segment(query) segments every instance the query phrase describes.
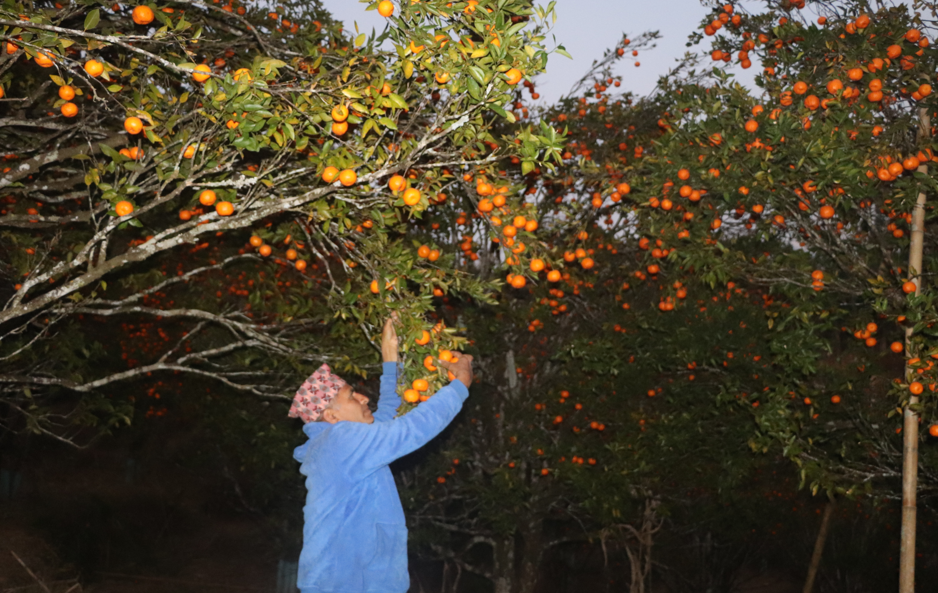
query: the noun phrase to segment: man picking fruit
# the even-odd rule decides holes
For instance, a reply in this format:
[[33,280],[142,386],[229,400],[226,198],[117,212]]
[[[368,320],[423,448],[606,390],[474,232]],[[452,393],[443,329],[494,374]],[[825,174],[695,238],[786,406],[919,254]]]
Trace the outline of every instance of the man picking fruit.
[[472,378],[472,356],[459,353],[457,361],[438,363],[453,373],[456,379],[404,417],[394,418],[397,405],[398,340],[392,317],[384,325],[381,344],[383,367],[377,411],[373,415],[368,407],[368,398],[356,392],[324,364],[302,385],[295,397],[289,416],[303,418],[308,441],[294,451],[294,458],[301,463],[300,472],[305,476],[308,493],[304,513],[303,548],[299,559],[298,586],[303,593],[405,593],[409,587],[407,563],[407,531],[403,511],[389,463],[421,447],[442,431],[455,417],[467,397]]

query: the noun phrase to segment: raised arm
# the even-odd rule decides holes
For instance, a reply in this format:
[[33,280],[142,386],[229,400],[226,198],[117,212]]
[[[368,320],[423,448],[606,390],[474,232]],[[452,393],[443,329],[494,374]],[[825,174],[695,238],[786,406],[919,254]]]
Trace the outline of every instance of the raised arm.
[[400,403],[400,399],[396,394],[398,370],[398,339],[394,325],[397,320],[397,314],[393,313],[386,321],[382,333],[382,340],[381,347],[383,363],[383,370],[380,382],[380,391],[377,410],[374,415],[375,422],[385,422],[393,419],[396,410]]
[[380,381],[380,391],[377,409],[374,415],[375,422],[386,422],[393,419],[396,411],[401,402],[401,400],[397,393],[397,380],[399,369],[398,370],[399,363],[395,362],[383,362],[383,372]]
[[472,380],[471,366],[472,356],[459,354],[459,362],[449,365],[442,363],[453,371],[456,379],[403,417],[387,422],[376,422],[372,424],[352,423],[343,423],[340,430],[349,445],[341,448],[349,455],[344,465],[354,477],[366,475],[419,448],[436,436],[454,419],[468,395],[468,386]]

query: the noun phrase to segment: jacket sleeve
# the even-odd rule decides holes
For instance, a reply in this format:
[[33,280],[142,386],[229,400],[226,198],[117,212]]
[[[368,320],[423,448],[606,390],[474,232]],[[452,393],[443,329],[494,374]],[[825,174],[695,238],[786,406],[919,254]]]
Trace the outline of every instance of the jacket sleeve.
[[384,362],[382,366],[382,375],[380,381],[380,391],[377,410],[374,415],[375,422],[384,422],[392,420],[397,409],[401,402],[396,393],[398,370],[399,363],[393,362]]
[[344,459],[343,464],[353,479],[359,479],[419,448],[436,436],[454,419],[468,395],[468,388],[456,379],[406,415],[391,421],[368,424],[348,422],[340,423],[343,444],[337,443]]

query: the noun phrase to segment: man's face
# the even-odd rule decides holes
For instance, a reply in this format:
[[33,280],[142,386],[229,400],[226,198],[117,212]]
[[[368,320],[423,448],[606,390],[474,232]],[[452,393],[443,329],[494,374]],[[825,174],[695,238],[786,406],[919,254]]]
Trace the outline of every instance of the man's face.
[[374,422],[374,418],[368,406],[369,398],[359,393],[354,392],[351,386],[347,385],[342,387],[328,408],[322,412],[325,421],[334,424],[340,421],[356,422],[370,424]]

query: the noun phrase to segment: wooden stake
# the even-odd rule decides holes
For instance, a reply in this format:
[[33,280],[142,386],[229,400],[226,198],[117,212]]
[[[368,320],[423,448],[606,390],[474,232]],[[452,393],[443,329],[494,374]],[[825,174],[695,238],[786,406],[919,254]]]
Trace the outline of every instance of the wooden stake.
[[811,561],[809,567],[803,591],[803,593],[812,593],[814,583],[818,570],[824,547],[829,530],[831,517],[833,513],[834,503],[828,500],[823,513],[821,525],[818,533]]
[[[917,516],[916,502],[917,488],[919,428],[919,416],[911,407],[919,402],[919,398],[913,394],[903,411],[903,493],[899,574],[900,578],[899,593],[914,593],[915,579],[916,520]],[[919,192],[912,216],[911,238],[908,269],[916,288],[916,295],[920,294],[921,290],[925,210],[926,196],[924,192]],[[930,119],[927,109],[919,109],[919,122],[918,139],[930,136]],[[910,350],[913,327],[906,326],[906,360],[912,357]],[[910,382],[915,372],[906,364],[906,379]],[[921,163],[917,171],[927,173],[928,168],[927,163]]]

